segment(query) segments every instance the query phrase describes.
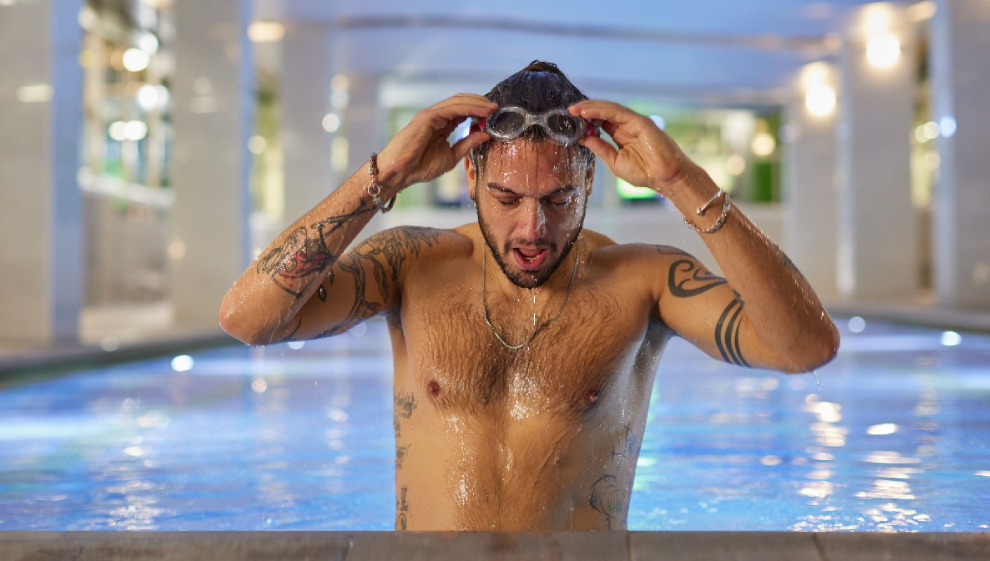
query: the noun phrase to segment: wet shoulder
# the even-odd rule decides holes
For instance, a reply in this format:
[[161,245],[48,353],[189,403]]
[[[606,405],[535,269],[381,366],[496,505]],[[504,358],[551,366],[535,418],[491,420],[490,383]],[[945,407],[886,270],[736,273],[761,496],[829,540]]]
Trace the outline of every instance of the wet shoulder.
[[650,271],[654,269],[668,267],[673,262],[679,259],[692,258],[687,252],[672,246],[639,243],[621,244],[615,242],[606,236],[593,232],[585,231],[586,238],[591,244],[590,264],[597,266],[608,271],[625,273]]

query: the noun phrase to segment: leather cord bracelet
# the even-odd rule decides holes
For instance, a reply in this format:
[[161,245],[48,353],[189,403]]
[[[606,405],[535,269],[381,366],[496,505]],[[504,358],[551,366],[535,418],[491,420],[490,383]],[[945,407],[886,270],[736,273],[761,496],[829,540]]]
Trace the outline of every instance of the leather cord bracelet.
[[377,153],[372,153],[369,159],[369,174],[371,179],[371,183],[367,189],[368,194],[372,197],[374,203],[383,214],[389,212],[395,204],[396,196],[393,196],[389,201],[387,206],[382,203],[380,196],[382,188],[378,181]]

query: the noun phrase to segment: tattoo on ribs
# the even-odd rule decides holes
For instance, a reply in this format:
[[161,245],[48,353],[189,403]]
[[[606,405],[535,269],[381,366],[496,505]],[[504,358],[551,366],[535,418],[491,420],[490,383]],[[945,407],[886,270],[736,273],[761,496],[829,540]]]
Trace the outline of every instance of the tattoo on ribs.
[[257,269],[260,274],[268,274],[280,288],[299,299],[308,286],[337,259],[327,248],[326,239],[337,231],[353,218],[374,211],[374,205],[365,209],[366,201],[362,198],[357,210],[347,214],[326,219],[310,226],[298,228],[289,234],[280,246],[274,249],[261,258]]
[[412,412],[418,404],[412,392],[408,393],[399,393],[394,396],[394,406],[397,415],[408,420],[411,416]]
[[620,458],[627,455],[636,453],[636,436],[629,423],[624,426],[624,437],[618,449],[614,444],[612,450],[612,457],[614,461],[621,461]]
[[399,530],[407,530],[407,514],[409,510],[409,505],[407,501],[407,495],[408,487],[404,486],[400,490],[400,498],[398,498],[396,508],[397,512],[396,529]]
[[611,529],[613,518],[616,518],[621,511],[624,500],[621,489],[615,476],[607,474],[599,478],[592,486],[589,500],[589,504],[592,508],[605,516],[607,529]]
[[742,322],[740,316],[745,303],[738,296],[727,306],[721,315],[715,327],[715,342],[724,361],[733,364],[747,367],[751,367],[743,356],[739,344],[739,334]]
[[395,458],[396,469],[401,469],[403,460],[406,456],[411,445],[404,446],[397,446],[396,449],[396,460]]
[[696,261],[692,259],[681,259],[674,262],[670,267],[668,277],[668,287],[672,295],[679,298],[685,298],[699,295],[713,288],[728,283],[725,279],[715,275]]
[[412,412],[418,404],[413,393],[398,393],[394,395],[393,418],[395,437],[397,440],[401,435],[400,418],[408,419],[411,418]]

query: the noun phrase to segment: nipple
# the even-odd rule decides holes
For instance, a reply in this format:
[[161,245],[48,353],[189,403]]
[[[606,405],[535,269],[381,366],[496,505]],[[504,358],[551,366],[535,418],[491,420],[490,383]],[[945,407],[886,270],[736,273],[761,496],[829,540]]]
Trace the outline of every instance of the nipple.
[[430,397],[435,398],[439,396],[441,392],[440,386],[438,382],[434,380],[430,380],[427,385],[427,390]]
[[599,392],[596,390],[592,390],[587,393],[585,400],[585,404],[590,407],[596,404],[599,398]]

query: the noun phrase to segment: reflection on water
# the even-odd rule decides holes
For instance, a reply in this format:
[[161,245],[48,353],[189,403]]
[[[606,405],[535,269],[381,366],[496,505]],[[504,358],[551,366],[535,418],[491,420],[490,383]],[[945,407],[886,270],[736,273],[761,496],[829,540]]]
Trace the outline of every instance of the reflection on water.
[[[229,349],[193,355],[188,369],[173,369],[170,358],[110,368],[0,391],[0,529],[75,530],[126,529],[203,530],[299,529],[382,530],[393,528],[395,455],[389,344],[383,323],[374,322],[360,338],[349,335],[303,345]],[[842,321],[844,339],[838,360],[818,372],[824,387],[818,388],[812,375],[790,376],[723,365],[704,356],[679,339],[672,342],[657,376],[633,492],[629,524],[633,530],[867,530],[878,531],[987,530],[990,517],[981,499],[990,495],[990,337],[962,334],[958,346],[945,346],[942,332],[890,327],[872,321],[853,334]]]

